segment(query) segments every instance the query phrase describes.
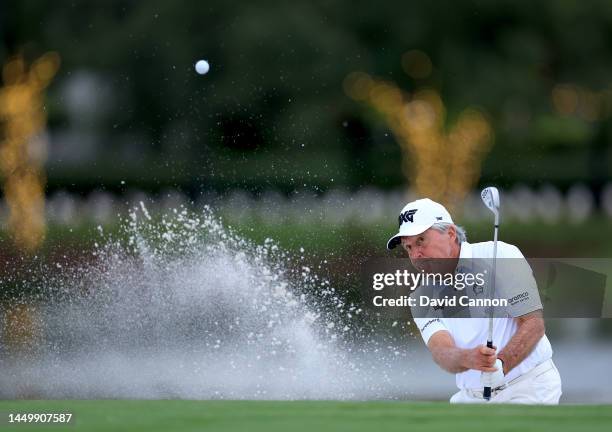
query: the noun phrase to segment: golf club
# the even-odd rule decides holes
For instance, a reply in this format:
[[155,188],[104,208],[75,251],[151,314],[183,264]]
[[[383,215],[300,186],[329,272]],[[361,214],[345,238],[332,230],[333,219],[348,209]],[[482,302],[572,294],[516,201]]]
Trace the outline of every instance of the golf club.
[[[497,249],[498,233],[500,221],[499,213],[500,203],[499,190],[495,187],[487,187],[481,191],[481,198],[488,209],[492,211],[495,217],[494,224],[494,236],[493,259],[491,277],[491,285],[490,298],[494,298],[495,288],[495,281],[496,259]],[[493,348],[493,306],[491,306],[489,312],[489,324],[487,342],[487,347]],[[485,400],[490,400],[491,394],[491,387],[484,387],[483,396]]]

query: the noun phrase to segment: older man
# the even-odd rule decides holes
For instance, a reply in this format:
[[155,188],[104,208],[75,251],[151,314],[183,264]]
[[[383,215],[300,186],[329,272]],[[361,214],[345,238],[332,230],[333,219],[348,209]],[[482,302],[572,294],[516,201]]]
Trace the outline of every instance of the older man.
[[[493,340],[498,349],[486,348],[488,318],[454,318],[441,315],[424,317],[413,311],[414,319],[435,362],[446,371],[456,374],[456,381],[459,391],[451,397],[450,403],[484,403],[483,389],[485,385],[493,388],[490,401],[498,403],[558,404],[561,393],[561,378],[552,360],[552,348],[546,335],[541,305],[537,291],[523,285],[536,286],[528,264],[517,247],[498,241],[497,259],[513,258],[526,270],[518,280],[510,273],[506,279],[501,271],[496,280],[496,289],[510,299],[515,299],[494,321]],[[428,199],[420,199],[406,205],[399,216],[399,232],[388,240],[387,248],[391,249],[401,244],[417,268],[424,262],[439,259],[456,267],[462,261],[476,259],[491,259],[493,255],[493,242],[468,244],[464,229],[455,225],[448,211],[440,204]]]

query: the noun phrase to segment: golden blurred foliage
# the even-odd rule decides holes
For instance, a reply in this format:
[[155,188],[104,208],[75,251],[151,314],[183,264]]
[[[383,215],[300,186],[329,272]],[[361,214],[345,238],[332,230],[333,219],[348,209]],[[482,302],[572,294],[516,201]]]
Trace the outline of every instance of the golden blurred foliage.
[[423,79],[428,77],[431,75],[433,68],[431,60],[427,54],[419,50],[411,50],[403,54],[402,59],[402,66],[405,72],[411,77],[415,79]]
[[44,144],[40,139],[46,124],[46,116],[43,105],[44,91],[59,69],[60,59],[57,53],[51,52],[45,54],[33,62],[28,68],[23,58],[18,56],[10,59],[4,66],[2,72],[3,86],[0,90],[0,121],[2,125],[2,139],[0,143],[0,172],[3,177],[3,192],[9,211],[8,228],[17,248],[28,253],[35,251],[42,243],[45,235],[44,194],[45,179],[42,152],[35,147]]
[[32,305],[15,305],[6,311],[3,324],[0,328],[4,330],[2,340],[5,345],[11,352],[20,353],[26,353],[34,349],[37,342],[41,340],[42,334],[38,316],[36,309]]
[[[375,79],[362,72],[355,72],[346,77],[344,84],[345,92],[353,99],[367,104],[381,114],[400,145],[404,157],[402,163],[403,171],[419,196],[428,197],[442,203],[452,210],[456,209],[468,193],[477,183],[483,158],[490,149],[493,139],[493,131],[489,121],[481,111],[471,108],[464,110],[448,133],[445,132],[446,110],[438,91],[431,89],[421,89],[412,94],[405,93],[393,83]],[[405,68],[413,71],[412,76],[423,75],[430,69],[420,52],[409,52],[404,56],[403,63]],[[417,68],[411,65],[423,64]]]
[[551,92],[551,99],[552,105],[557,114],[564,116],[573,116],[589,122],[596,122],[610,117],[611,113],[609,100],[612,98],[612,93],[609,89],[597,92],[577,85],[566,83],[555,85]]

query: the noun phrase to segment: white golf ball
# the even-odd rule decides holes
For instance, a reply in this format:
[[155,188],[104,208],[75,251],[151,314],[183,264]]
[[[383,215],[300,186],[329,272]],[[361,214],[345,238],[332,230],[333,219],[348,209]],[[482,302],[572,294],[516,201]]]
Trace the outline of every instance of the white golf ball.
[[209,70],[210,68],[209,63],[205,60],[198,60],[195,65],[195,69],[198,74],[202,75],[206,74]]

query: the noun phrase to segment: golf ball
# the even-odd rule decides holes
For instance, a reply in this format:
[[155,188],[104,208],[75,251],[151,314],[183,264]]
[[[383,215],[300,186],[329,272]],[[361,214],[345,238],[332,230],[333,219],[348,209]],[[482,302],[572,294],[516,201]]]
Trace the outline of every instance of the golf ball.
[[210,68],[209,63],[205,60],[198,60],[195,65],[195,69],[198,74],[202,75],[206,74],[209,70]]

